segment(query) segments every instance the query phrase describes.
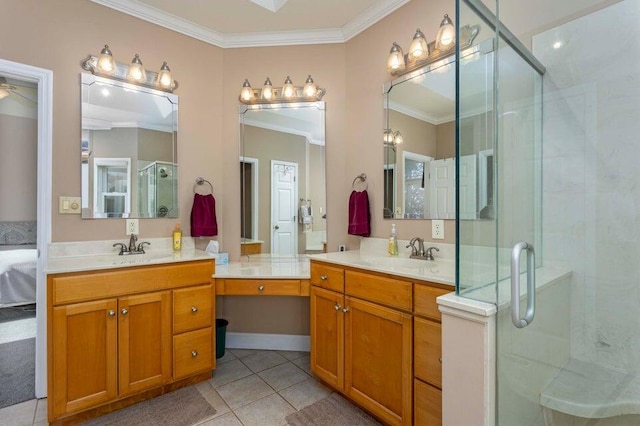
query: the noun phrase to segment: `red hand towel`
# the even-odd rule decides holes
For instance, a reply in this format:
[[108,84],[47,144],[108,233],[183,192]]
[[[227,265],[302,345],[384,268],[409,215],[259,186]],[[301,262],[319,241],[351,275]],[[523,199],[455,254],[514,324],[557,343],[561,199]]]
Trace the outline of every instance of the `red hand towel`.
[[215,208],[215,199],[212,194],[203,195],[196,193],[194,196],[194,201],[191,213],[191,237],[210,236],[218,236],[218,231]]
[[366,190],[362,191],[363,192],[352,191],[349,201],[349,217],[348,234],[368,237],[370,234],[370,221],[371,217],[369,208],[368,195]]

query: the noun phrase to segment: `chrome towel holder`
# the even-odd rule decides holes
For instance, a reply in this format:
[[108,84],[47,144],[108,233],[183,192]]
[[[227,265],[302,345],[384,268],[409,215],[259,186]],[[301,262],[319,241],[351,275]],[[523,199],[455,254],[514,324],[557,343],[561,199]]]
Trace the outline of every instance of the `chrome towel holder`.
[[[195,183],[193,189],[194,193],[198,193],[196,189],[197,189],[197,185],[198,186],[204,185],[204,183],[208,184],[210,189],[210,194],[213,194],[213,187],[211,183],[207,180],[201,177],[197,177],[199,178],[196,178]],[[205,194],[204,194],[202,195],[207,195]]]
[[367,176],[365,173],[361,173],[361,174],[355,177],[352,183],[352,189],[356,190],[355,189],[355,186],[358,181],[361,181],[365,186],[364,190],[367,190],[368,188]]

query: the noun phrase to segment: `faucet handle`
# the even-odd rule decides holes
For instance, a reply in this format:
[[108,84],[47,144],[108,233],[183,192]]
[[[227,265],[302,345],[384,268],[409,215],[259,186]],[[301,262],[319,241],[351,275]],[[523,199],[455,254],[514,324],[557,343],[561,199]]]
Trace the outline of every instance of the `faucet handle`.
[[137,248],[137,251],[144,253],[144,245],[149,245],[152,243],[144,241],[140,243]]
[[427,249],[425,253],[425,258],[432,261],[435,260],[433,254],[433,250],[436,250],[434,251],[439,252],[439,248],[438,248],[434,246],[427,248]]
[[120,246],[120,250],[119,255],[121,255],[125,252],[127,251],[127,246],[123,243],[116,243],[112,246],[115,247]]

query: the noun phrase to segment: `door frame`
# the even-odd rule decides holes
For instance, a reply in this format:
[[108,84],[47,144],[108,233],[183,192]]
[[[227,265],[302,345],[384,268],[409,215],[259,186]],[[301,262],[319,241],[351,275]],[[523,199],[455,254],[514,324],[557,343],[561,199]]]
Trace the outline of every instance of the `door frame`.
[[38,252],[36,286],[36,332],[35,389],[35,397],[40,398],[47,396],[47,362],[46,271],[48,252],[48,246],[51,241],[51,213],[52,149],[53,71],[6,60],[0,58],[0,72],[9,77],[35,83],[39,86],[37,91],[38,103],[37,110],[38,124],[37,195],[37,246]]
[[[274,188],[273,175],[275,164],[281,164],[293,167],[295,171],[294,182],[294,190],[293,205],[294,203],[293,211],[297,213],[297,207],[296,202],[298,199],[298,163],[281,160],[271,160],[270,176],[271,178],[271,194],[270,203],[271,207],[270,228],[270,253],[274,253],[274,212]],[[294,253],[298,253],[298,228],[297,223],[294,223],[293,228],[293,239]],[[296,213],[295,217],[297,217]]]
[[251,214],[252,228],[252,235],[251,237],[254,241],[259,239],[258,227],[259,223],[258,219],[259,205],[259,160],[256,158],[241,156],[240,159],[240,163],[250,164],[252,171],[252,192],[251,197],[253,206]]

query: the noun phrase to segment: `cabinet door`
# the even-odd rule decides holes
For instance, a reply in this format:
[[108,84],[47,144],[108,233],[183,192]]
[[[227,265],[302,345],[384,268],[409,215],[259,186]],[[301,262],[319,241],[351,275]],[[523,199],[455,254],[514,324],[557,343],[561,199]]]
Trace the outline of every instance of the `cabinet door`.
[[117,299],[110,299],[62,306],[53,308],[52,331],[54,337],[51,341],[52,349],[52,364],[49,368],[53,369],[51,380],[53,393],[50,397],[50,404],[53,404],[53,412],[56,416],[83,410],[117,398]]
[[412,316],[407,314],[372,303],[346,296],[345,331],[345,394],[390,425],[412,425]]
[[119,330],[118,342],[119,376],[119,394],[123,396],[163,384],[171,380],[172,345],[171,324],[171,295],[169,291],[123,297],[118,300]]
[[312,286],[310,295],[311,327],[311,346],[310,363],[312,372],[323,381],[339,390],[343,390],[344,378],[344,365],[343,361],[344,349],[344,316],[343,312],[344,298],[342,294]]
[[442,388],[442,365],[441,358],[442,354],[441,345],[441,324],[431,321],[416,317],[414,320],[414,359],[415,363],[414,370],[414,375],[418,378],[425,381],[438,388]]

